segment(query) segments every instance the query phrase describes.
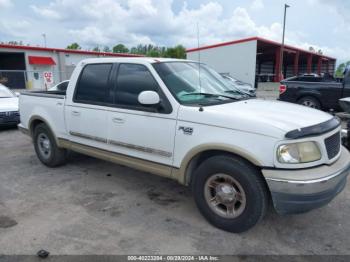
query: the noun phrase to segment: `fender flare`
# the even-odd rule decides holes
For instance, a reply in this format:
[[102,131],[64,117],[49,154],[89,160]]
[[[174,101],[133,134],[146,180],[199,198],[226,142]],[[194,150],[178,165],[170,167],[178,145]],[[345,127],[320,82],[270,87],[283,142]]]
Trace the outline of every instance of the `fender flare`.
[[38,115],[34,115],[30,117],[28,127],[30,136],[34,139],[33,135],[34,135],[33,125],[34,121],[38,120],[44,123],[49,129],[55,140],[57,145],[59,144],[59,142],[56,136],[51,127],[51,126],[45,119]]
[[298,91],[297,100],[297,101],[303,97],[310,96],[316,98],[320,103],[320,100],[322,96],[320,92],[314,91],[307,91],[303,90],[299,92]]
[[219,151],[237,155],[245,159],[254,165],[259,167],[263,166],[262,161],[244,149],[239,147],[230,146],[226,144],[213,144],[205,144],[197,146],[191,149],[184,157],[181,162],[180,168],[176,170],[174,175],[176,175],[179,182],[183,184],[188,184],[189,179],[188,179],[191,174],[188,174],[188,169],[191,162],[195,157],[205,152],[212,151]]

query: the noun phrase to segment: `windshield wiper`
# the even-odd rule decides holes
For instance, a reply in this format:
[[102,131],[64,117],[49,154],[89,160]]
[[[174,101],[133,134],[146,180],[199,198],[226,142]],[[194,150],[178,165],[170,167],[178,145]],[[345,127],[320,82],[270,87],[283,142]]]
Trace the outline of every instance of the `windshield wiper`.
[[219,94],[206,93],[202,92],[196,92],[192,93],[185,94],[182,96],[197,95],[209,96],[214,97],[224,97],[230,99],[237,100],[239,99],[231,96],[230,96]]
[[238,91],[238,92],[234,90],[227,90],[223,92],[228,93],[236,93],[237,95],[244,96],[250,96],[248,97],[252,96],[247,92],[243,91]]

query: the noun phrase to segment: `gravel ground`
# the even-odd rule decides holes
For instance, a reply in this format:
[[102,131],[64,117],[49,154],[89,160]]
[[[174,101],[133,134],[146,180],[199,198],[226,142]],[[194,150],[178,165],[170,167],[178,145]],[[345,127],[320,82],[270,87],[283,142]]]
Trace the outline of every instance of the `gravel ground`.
[[188,188],[182,186],[170,180],[77,154],[71,154],[68,165],[52,169],[43,166],[35,155],[31,140],[15,129],[0,131],[0,254],[34,254],[41,249],[45,249],[54,254],[276,254],[350,254],[350,204],[350,185],[333,201],[329,205],[302,215],[280,216],[271,210],[262,222],[250,231],[242,234],[231,234],[212,227],[201,216],[197,210]]

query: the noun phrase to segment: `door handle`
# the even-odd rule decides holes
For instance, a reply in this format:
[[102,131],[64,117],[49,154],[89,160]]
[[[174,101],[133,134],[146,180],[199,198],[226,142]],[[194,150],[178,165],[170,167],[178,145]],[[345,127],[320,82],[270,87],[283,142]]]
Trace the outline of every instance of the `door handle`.
[[56,105],[59,106],[63,105],[63,103],[59,102],[57,102]]
[[123,123],[126,121],[124,119],[115,117],[111,119],[113,120],[112,121],[115,123]]
[[80,116],[81,113],[78,111],[72,111],[72,115],[75,116]]

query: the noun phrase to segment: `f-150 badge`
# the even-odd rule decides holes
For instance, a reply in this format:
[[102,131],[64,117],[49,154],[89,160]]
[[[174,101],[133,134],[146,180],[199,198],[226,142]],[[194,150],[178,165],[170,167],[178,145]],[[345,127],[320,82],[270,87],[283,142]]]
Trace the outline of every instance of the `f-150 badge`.
[[179,126],[178,130],[182,130],[185,135],[192,135],[193,131],[193,128],[189,127]]

